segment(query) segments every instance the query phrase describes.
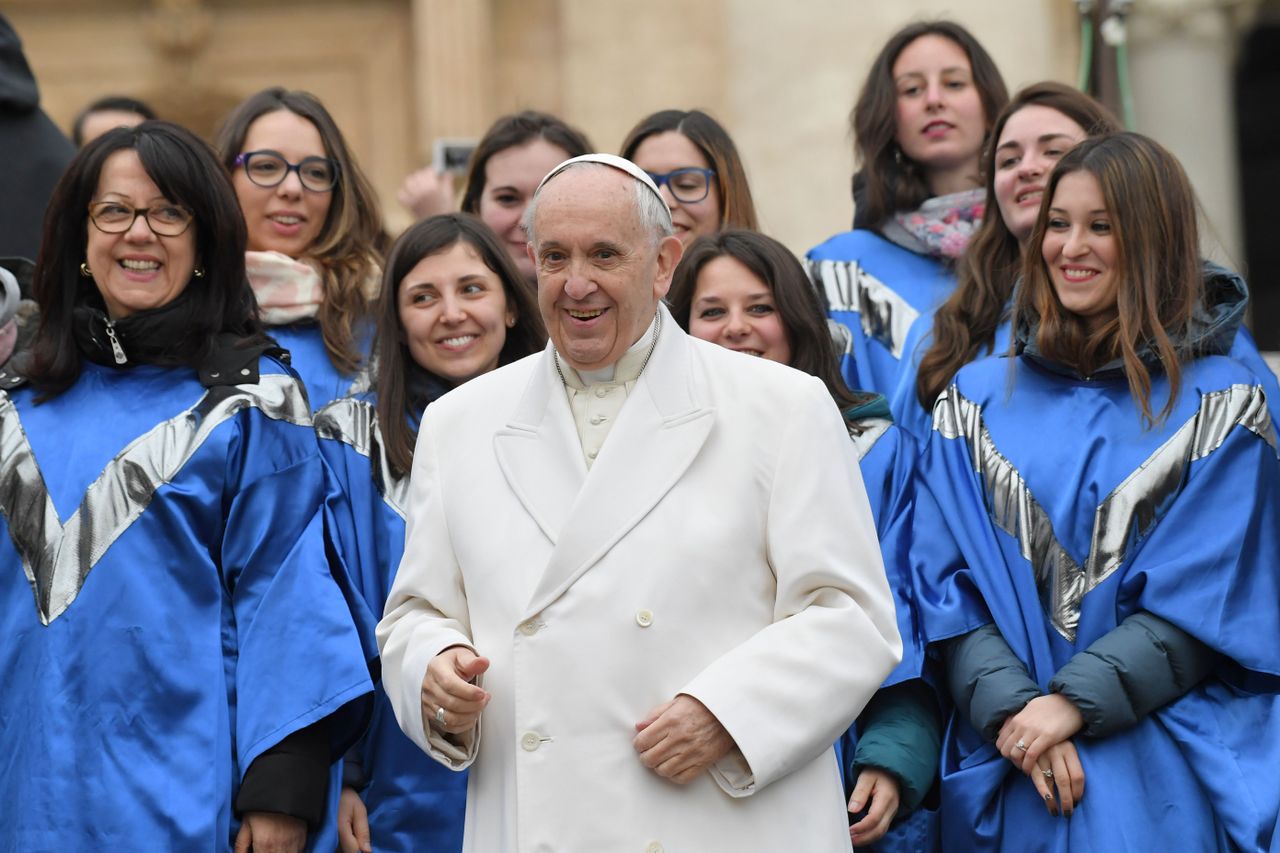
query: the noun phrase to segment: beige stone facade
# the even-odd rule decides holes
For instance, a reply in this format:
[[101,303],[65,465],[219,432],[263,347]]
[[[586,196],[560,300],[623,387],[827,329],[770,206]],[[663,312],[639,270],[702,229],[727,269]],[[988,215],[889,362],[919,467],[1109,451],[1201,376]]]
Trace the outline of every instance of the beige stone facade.
[[[394,201],[401,176],[428,161],[434,137],[476,136],[499,114],[527,106],[556,112],[586,131],[601,150],[616,151],[628,128],[643,116],[661,108],[706,108],[730,129],[743,154],[765,229],[799,252],[848,225],[852,214],[848,188],[853,163],[846,117],[876,49],[893,30],[910,20],[947,15],[967,25],[994,55],[1011,89],[1043,78],[1075,80],[1078,45],[1077,9],[1073,0],[894,0],[536,0],[7,0],[5,11],[23,37],[47,110],[65,128],[81,105],[105,93],[125,93],[155,100],[165,114],[207,133],[235,100],[274,83],[314,91],[329,105],[378,190],[393,230],[406,225],[409,217]],[[1191,145],[1180,150],[1193,174],[1229,175],[1233,164]],[[1213,197],[1227,241],[1236,239],[1231,202]],[[1158,75],[1161,58],[1145,66]]]

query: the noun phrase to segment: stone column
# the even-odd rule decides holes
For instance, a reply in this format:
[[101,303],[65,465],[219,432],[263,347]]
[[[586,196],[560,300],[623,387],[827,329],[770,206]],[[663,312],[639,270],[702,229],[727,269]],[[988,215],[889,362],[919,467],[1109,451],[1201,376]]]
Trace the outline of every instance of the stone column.
[[1207,255],[1238,269],[1244,262],[1240,207],[1233,75],[1241,25],[1255,4],[1246,0],[1137,0],[1129,16],[1129,57],[1138,131],[1156,138],[1181,160],[1202,203],[1205,217],[1201,243]]
[[412,0],[415,104],[418,112],[414,124],[417,150],[424,166],[430,160],[432,143],[439,137],[479,137],[487,127],[492,117],[492,82],[495,63],[491,0]]

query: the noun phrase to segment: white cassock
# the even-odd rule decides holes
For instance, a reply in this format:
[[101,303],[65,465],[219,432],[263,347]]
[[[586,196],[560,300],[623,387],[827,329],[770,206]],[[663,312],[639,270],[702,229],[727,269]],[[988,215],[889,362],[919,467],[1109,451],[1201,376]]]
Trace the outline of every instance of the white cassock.
[[[870,511],[849,436],[824,385],[799,371],[690,338],[667,316],[656,346],[589,472],[551,349],[472,380],[428,408],[414,456],[405,554],[378,630],[385,686],[401,726],[420,747],[450,767],[471,767],[464,845],[468,853],[645,853],[848,852],[847,819],[833,746],[901,656],[901,648]],[[642,765],[632,745],[637,721],[679,692],[695,696],[717,716],[738,746],[709,772],[685,787],[667,781]],[[482,684],[493,697],[474,733],[452,742],[424,724],[419,693],[428,662],[443,649],[460,643],[492,660]]]

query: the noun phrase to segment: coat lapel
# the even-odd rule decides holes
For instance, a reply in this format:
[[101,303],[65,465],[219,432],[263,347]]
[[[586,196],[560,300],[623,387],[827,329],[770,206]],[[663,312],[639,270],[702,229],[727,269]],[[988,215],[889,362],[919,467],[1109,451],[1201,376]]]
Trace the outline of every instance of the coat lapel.
[[553,545],[558,541],[568,515],[582,487],[587,471],[566,393],[553,365],[549,344],[506,427],[495,433],[494,446],[499,466],[516,497]]
[[[552,554],[530,600],[527,615],[534,615],[553,601],[629,532],[674,486],[700,451],[713,423],[713,410],[699,399],[694,383],[691,343],[667,313],[654,353],[627,399],[594,464],[578,492],[565,507]],[[567,423],[562,425],[579,469],[584,469],[580,444],[566,401]]]

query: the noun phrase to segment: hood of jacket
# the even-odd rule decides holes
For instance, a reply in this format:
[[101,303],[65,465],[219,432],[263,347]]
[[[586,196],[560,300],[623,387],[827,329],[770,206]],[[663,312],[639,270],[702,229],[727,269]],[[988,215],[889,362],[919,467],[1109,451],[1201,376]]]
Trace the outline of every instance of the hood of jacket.
[[[1231,350],[1237,333],[1243,321],[1248,302],[1248,287],[1241,276],[1211,261],[1204,260],[1202,268],[1204,288],[1203,301],[1193,314],[1184,338],[1172,341],[1175,348],[1191,357],[1207,355],[1225,355]],[[1077,378],[1086,378],[1074,368],[1051,361],[1041,354],[1036,343],[1037,321],[1033,323],[1020,322],[1015,332],[1018,352],[1055,372]],[[1151,370],[1160,370],[1160,362],[1155,352],[1145,343],[1138,351],[1138,355]],[[1099,368],[1091,377],[1096,378],[1123,372],[1123,360],[1117,358]]]
[[38,88],[23,51],[21,41],[13,27],[4,15],[0,13],[0,113],[26,113],[35,110],[39,104]]

